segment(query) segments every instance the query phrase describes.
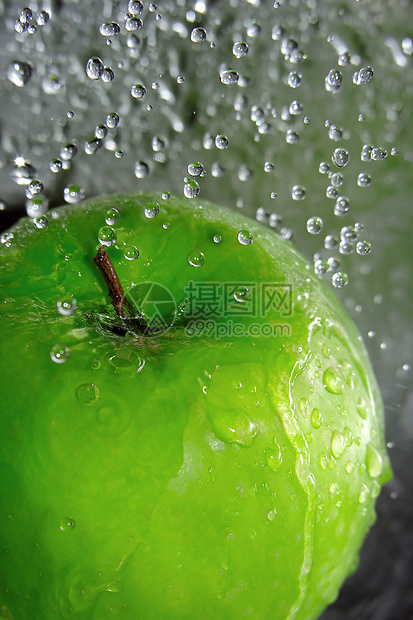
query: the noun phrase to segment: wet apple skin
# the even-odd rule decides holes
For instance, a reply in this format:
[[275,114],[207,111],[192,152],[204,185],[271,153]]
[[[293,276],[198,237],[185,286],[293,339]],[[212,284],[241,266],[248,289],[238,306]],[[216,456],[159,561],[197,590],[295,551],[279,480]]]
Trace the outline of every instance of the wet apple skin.
[[[232,618],[237,617],[316,618],[336,595],[343,580],[356,566],[359,548],[374,519],[375,496],[390,474],[384,441],[382,405],[370,364],[353,322],[332,292],[313,273],[292,245],[257,223],[205,202],[152,194],[107,196],[56,211],[61,215],[39,231],[28,218],[16,227],[12,244],[0,250],[1,323],[0,360],[3,391],[0,420],[0,538],[1,604],[16,618]],[[95,327],[98,313],[114,314],[103,280],[93,261],[107,209],[118,208],[117,243],[107,249],[125,291],[143,280],[161,283],[181,302],[188,281],[292,284],[294,310],[290,317],[271,310],[257,321],[288,324],[291,334],[277,337],[187,337],[184,320],[153,344],[113,336]],[[60,316],[55,303],[70,293],[77,299],[77,309],[71,316]],[[67,345],[71,354],[63,364],[53,363],[49,353],[56,343]],[[151,220],[144,216],[145,205],[150,201],[158,201],[161,212]],[[204,264],[196,269],[187,260],[195,249],[204,253]],[[96,397],[86,404],[80,397],[83,385],[96,387]],[[141,254],[133,262],[124,258],[124,247],[135,244]],[[236,233],[245,229],[253,233],[253,244],[240,245]],[[247,326],[253,319],[238,317]]]

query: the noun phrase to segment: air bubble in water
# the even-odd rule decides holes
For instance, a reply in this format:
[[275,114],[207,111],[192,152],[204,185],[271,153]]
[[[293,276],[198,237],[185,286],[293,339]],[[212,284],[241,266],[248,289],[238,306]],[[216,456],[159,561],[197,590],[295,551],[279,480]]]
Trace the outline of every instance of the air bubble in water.
[[14,84],[19,87],[24,87],[30,80],[32,76],[33,71],[33,67],[26,62],[18,61],[12,61],[9,66],[7,70],[7,79]]
[[197,43],[201,43],[205,41],[207,36],[207,34],[204,28],[199,27],[195,28],[194,28],[191,32],[190,38],[192,42]]
[[64,345],[59,344],[55,344],[57,345],[54,345],[50,352],[50,356],[53,362],[60,364],[66,362],[70,354],[70,351],[68,347]]
[[350,157],[348,151],[344,148],[337,148],[333,153],[332,158],[332,162],[338,167],[343,167],[347,165],[349,161]]
[[247,230],[241,230],[240,232],[239,230],[237,237],[239,242],[243,245],[250,245],[253,241],[253,236],[251,232]]
[[242,41],[237,41],[233,44],[232,51],[233,55],[238,59],[245,57],[248,53],[249,48],[247,43]]
[[158,214],[160,210],[160,206],[157,202],[153,201],[147,203],[144,209],[144,213],[145,215],[148,219],[153,219]]
[[184,184],[184,187],[183,192],[185,197],[190,199],[195,198],[199,195],[200,191],[200,187],[198,182],[193,179],[187,179]]
[[82,200],[85,196],[85,190],[81,187],[75,184],[72,184],[66,187],[65,186],[63,193],[65,201],[70,204],[74,204]]
[[92,80],[97,80],[101,78],[103,72],[104,66],[101,59],[98,57],[92,57],[87,61],[86,68],[86,75]]
[[237,71],[229,69],[227,69],[220,72],[220,76],[219,77],[222,84],[227,85],[233,85],[237,83],[239,79],[239,75]]
[[345,272],[341,271],[337,272],[332,275],[332,285],[336,288],[342,288],[348,284],[348,276]]
[[323,227],[323,220],[319,217],[312,217],[307,220],[306,226],[307,230],[310,234],[319,234],[321,231]]
[[146,87],[142,84],[138,83],[132,85],[131,90],[131,96],[136,99],[142,99],[146,95],[147,91]]
[[115,244],[117,240],[117,236],[116,232],[111,226],[105,226],[99,229],[98,235],[98,239],[101,244],[108,247]]
[[364,85],[368,83],[373,78],[374,72],[372,68],[373,67],[367,66],[369,67],[364,67],[357,71],[353,74],[353,83],[357,85]]

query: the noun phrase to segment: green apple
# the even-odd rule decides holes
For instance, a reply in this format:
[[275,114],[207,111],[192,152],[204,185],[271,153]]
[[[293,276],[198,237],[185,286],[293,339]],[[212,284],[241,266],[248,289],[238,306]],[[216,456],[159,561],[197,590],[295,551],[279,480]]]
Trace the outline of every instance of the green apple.
[[0,425],[0,608],[4,617],[17,620],[78,618],[183,619],[313,619],[334,599],[345,577],[356,568],[359,549],[374,518],[375,497],[390,475],[383,434],[383,412],[378,390],[360,335],[338,299],[288,242],[260,224],[206,202],[154,194],[107,196],[52,211],[46,219],[23,219],[4,237],[0,252],[1,330],[0,371],[2,386]]

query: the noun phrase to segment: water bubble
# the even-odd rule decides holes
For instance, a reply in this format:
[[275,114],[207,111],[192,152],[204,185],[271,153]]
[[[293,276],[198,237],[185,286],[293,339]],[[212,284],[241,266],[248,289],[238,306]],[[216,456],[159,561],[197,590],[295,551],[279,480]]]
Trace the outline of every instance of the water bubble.
[[40,28],[41,27],[45,26],[48,22],[50,18],[50,14],[46,11],[45,10],[41,10],[37,15],[37,24]]
[[62,532],[69,531],[73,530],[75,526],[75,520],[69,517],[64,517],[66,518],[63,518],[60,524],[59,528]]
[[352,226],[345,226],[340,229],[340,236],[342,241],[353,241],[357,238],[357,234],[358,234]]
[[146,87],[142,84],[138,83],[131,85],[131,96],[136,99],[141,99],[146,95],[147,91]]
[[221,150],[227,149],[229,145],[229,141],[227,137],[223,134],[217,134],[215,138],[215,147]]
[[199,162],[193,162],[189,164],[188,165],[187,170],[189,175],[194,176],[203,176],[205,172],[205,170],[203,164]]
[[33,218],[37,218],[43,215],[47,212],[49,204],[49,200],[43,196],[37,196],[27,200],[25,205],[27,216]]
[[254,242],[253,241],[253,236],[251,232],[247,230],[241,230],[240,232],[239,230],[237,237],[240,244],[245,245],[249,245]]
[[112,82],[115,76],[114,72],[112,68],[108,66],[104,66],[103,73],[102,71],[101,79],[104,83],[108,83]]
[[321,259],[317,259],[314,261],[313,270],[314,268],[314,273],[318,275],[322,275],[326,273],[328,267],[326,263],[326,262]]
[[74,296],[68,296],[56,302],[57,310],[62,316],[68,316],[72,314],[76,310],[77,306],[77,300],[72,297]]
[[340,187],[342,186],[344,182],[344,178],[343,177],[340,173],[337,172],[332,174],[330,180],[333,186],[336,187]]
[[117,35],[120,31],[120,27],[118,23],[114,22],[106,22],[101,24],[99,31],[101,35],[107,37],[111,37]]
[[147,203],[144,209],[144,213],[145,215],[148,219],[153,219],[158,214],[160,210],[160,206],[157,202],[153,201]]
[[332,436],[331,447],[334,458],[339,459],[342,457],[347,446],[346,440],[342,433],[336,430],[334,430]]
[[368,83],[373,78],[374,72],[372,68],[373,67],[367,66],[369,67],[364,67],[354,73],[352,79],[354,84],[359,85],[364,85]]
[[341,271],[337,272],[332,275],[332,285],[336,288],[342,288],[348,284],[348,276],[345,272]]
[[70,354],[70,350],[67,346],[59,344],[55,344],[52,348],[50,352],[50,356],[52,361],[58,364],[65,363],[68,358]]
[[33,72],[33,67],[29,64],[25,62],[16,60],[11,62],[7,70],[7,79],[14,84],[19,87],[24,87],[30,80],[32,76]]
[[358,186],[363,188],[367,187],[371,184],[371,180],[370,176],[365,173],[360,173],[358,176],[357,180],[357,184]]
[[344,148],[337,148],[333,153],[332,158],[332,162],[338,167],[343,167],[347,165],[349,161],[350,157],[348,151]]
[[55,158],[50,161],[49,166],[51,172],[56,173],[60,172],[62,168],[62,161],[56,158]]
[[95,127],[95,137],[96,137],[100,139],[104,139],[106,137],[108,130],[106,126],[107,125],[101,124]]
[[90,405],[94,404],[97,400],[99,396],[99,390],[94,384],[90,383],[85,383],[77,387],[76,394],[77,398],[82,405]]
[[360,255],[364,255],[362,256],[369,254],[371,251],[371,245],[369,242],[362,240],[364,241],[359,241],[356,246],[356,252]]
[[296,185],[292,187],[292,193],[291,195],[293,200],[298,201],[305,199],[306,195],[306,190],[302,186]]
[[343,135],[343,132],[337,125],[333,124],[329,126],[329,132],[328,134],[330,139],[334,141],[338,141],[342,139]]
[[115,225],[118,222],[119,218],[119,214],[120,216],[118,209],[114,208],[111,208],[106,212],[105,221],[107,225],[111,226]]
[[343,196],[339,196],[336,201],[334,208],[334,214],[337,216],[343,216],[347,214],[349,210],[349,200],[348,198]]
[[32,10],[30,7],[26,7],[21,10],[19,17],[19,21],[22,23],[28,23],[32,20],[33,14],[32,15]]
[[125,246],[123,250],[124,256],[127,260],[136,260],[139,256],[139,250],[133,245],[127,245],[129,246]]
[[139,0],[129,0],[127,10],[128,13],[133,16],[137,16],[141,14],[143,10],[143,3]]
[[106,118],[106,126],[111,129],[112,129],[118,126],[120,119],[119,115],[115,112],[111,112],[113,113],[108,114]]
[[287,129],[285,139],[288,144],[296,144],[299,140],[299,134],[291,129]]
[[39,180],[32,180],[27,187],[26,192],[26,196],[29,197],[29,198],[42,192],[44,188],[43,183]]
[[247,43],[242,41],[237,41],[233,44],[232,51],[233,55],[238,59],[245,57],[248,53],[249,49]]
[[349,255],[354,253],[355,248],[353,243],[346,241],[341,241],[339,245],[339,252],[343,255]]
[[134,32],[142,27],[143,23],[141,19],[136,17],[127,17],[124,24],[126,32]]
[[311,419],[311,423],[314,429],[319,429],[321,426],[323,422],[323,418],[322,414],[318,408],[314,408],[312,411],[310,418]]
[[306,225],[307,231],[311,234],[319,234],[321,231],[323,227],[323,220],[319,217],[314,216],[308,219]]
[[233,85],[237,83],[239,79],[239,75],[237,71],[229,69],[227,69],[220,72],[220,76],[219,77],[222,84],[227,85]]
[[36,217],[33,219],[33,223],[35,227],[39,229],[43,229],[47,227],[48,223],[48,219],[47,217],[43,215],[43,216]]
[[366,162],[371,160],[371,156],[372,146],[370,145],[365,144],[362,148],[360,157],[361,161],[362,161]]
[[32,164],[25,160],[21,157],[16,157],[12,166],[9,173],[11,180],[18,185],[23,186],[27,186],[33,180],[36,170]]
[[92,155],[96,153],[102,146],[103,142],[100,138],[94,138],[86,142],[84,146],[84,152],[88,155]]
[[101,78],[103,72],[104,66],[101,59],[98,57],[92,57],[87,61],[86,68],[86,75],[92,80],[97,80]]
[[199,267],[203,265],[205,260],[204,254],[200,251],[197,250],[193,252],[188,256],[188,263],[194,267]]
[[339,243],[339,239],[336,237],[332,235],[327,235],[325,238],[324,243],[324,247],[329,250],[332,250],[338,247]]
[[60,158],[65,161],[69,161],[74,157],[77,155],[78,149],[76,145],[72,143],[68,143],[63,146],[60,150]]
[[139,179],[143,179],[147,177],[149,175],[150,169],[147,163],[143,161],[138,161],[137,163],[136,161],[134,168],[134,172],[135,176]]
[[296,100],[294,100],[290,103],[289,108],[289,114],[293,116],[297,116],[297,115],[301,114],[304,108],[303,104],[302,104]]
[[185,197],[191,199],[195,198],[199,195],[200,191],[200,187],[198,182],[193,179],[187,179],[184,184],[184,187],[183,192]]
[[26,23],[22,23],[20,20],[16,20],[14,26],[15,31],[19,34],[21,34],[27,31],[28,26]]
[[371,159],[377,161],[384,160],[387,156],[387,152],[386,150],[379,147],[375,147],[371,149],[370,155]]
[[331,69],[325,79],[325,87],[326,91],[333,93],[337,93],[339,91],[342,81],[342,73],[335,69]]
[[296,88],[300,86],[302,79],[302,74],[298,73],[294,71],[292,71],[288,74],[287,81],[288,85],[292,88]]
[[236,301],[242,303],[247,302],[251,295],[250,289],[248,287],[244,286],[239,286],[234,289],[233,296]]
[[205,41],[207,36],[207,33],[205,29],[201,27],[196,27],[198,28],[194,28],[191,32],[190,38],[192,42],[197,43],[201,43]]
[[66,187],[65,186],[63,193],[64,199],[67,203],[71,204],[75,204],[81,200],[85,197],[85,189],[75,184],[72,184]]
[[103,226],[98,232],[98,239],[101,244],[108,247],[115,244],[117,240],[117,236],[116,232],[112,227],[108,226]]
[[322,174],[328,174],[330,170],[330,167],[328,163],[326,162],[320,162],[319,167],[319,173]]

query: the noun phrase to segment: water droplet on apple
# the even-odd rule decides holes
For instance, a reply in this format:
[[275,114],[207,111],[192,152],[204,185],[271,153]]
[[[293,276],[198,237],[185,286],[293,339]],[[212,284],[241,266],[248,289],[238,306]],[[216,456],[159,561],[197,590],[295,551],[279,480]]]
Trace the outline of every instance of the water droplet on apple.
[[119,212],[116,208],[112,208],[107,211],[105,220],[107,225],[112,226],[118,222],[119,218]]
[[99,390],[94,384],[90,383],[86,383],[79,386],[76,391],[77,398],[82,405],[90,405],[94,403],[98,399],[99,395]]
[[275,446],[273,449],[269,449],[265,450],[265,455],[267,464],[271,470],[275,472],[279,470],[282,464],[282,455],[281,448],[275,440]]
[[250,297],[251,294],[249,289],[245,286],[240,286],[235,288],[233,295],[234,299],[239,302],[242,303],[247,302]]
[[332,368],[329,368],[324,371],[323,376],[323,383],[326,390],[331,393],[338,395],[342,394],[343,390],[343,384],[341,379],[338,375]]
[[369,490],[367,486],[363,484],[361,487],[360,492],[359,490],[358,501],[361,505],[362,504],[366,502],[369,494]]
[[98,370],[101,366],[101,360],[97,359],[94,359],[91,364],[91,368],[94,370]]
[[160,205],[156,202],[148,202],[144,208],[144,212],[145,216],[149,219],[153,219],[159,213],[160,209]]
[[50,352],[50,356],[53,362],[60,364],[65,363],[68,358],[70,354],[70,351],[68,347],[64,345],[59,344],[55,344],[57,345],[54,345]]
[[67,531],[72,531],[75,526],[75,520],[69,517],[66,517],[61,520],[60,526],[59,524],[59,529],[64,532]]
[[315,407],[312,411],[311,416],[311,423],[314,429],[319,429],[321,426],[323,422],[323,417],[319,409]]
[[256,426],[246,414],[241,411],[233,410],[221,410],[215,407],[209,416],[212,428],[217,438],[225,443],[236,443],[246,447],[250,447],[254,444],[258,431]]
[[328,467],[329,461],[328,457],[327,456],[323,451],[320,456],[320,465],[323,470],[326,471]]
[[342,457],[346,448],[346,442],[345,438],[342,433],[335,429],[332,436],[331,447],[334,458],[338,459]]
[[349,460],[346,464],[345,469],[348,474],[349,474],[353,471],[354,467],[353,463],[350,461]]
[[199,267],[203,265],[205,260],[204,254],[200,251],[194,251],[188,256],[188,260],[189,264],[195,267]]
[[253,236],[251,232],[247,230],[241,230],[240,232],[239,230],[237,237],[239,242],[243,245],[249,245],[254,242],[253,241]]
[[145,365],[145,360],[141,359],[135,351],[127,349],[119,349],[117,353],[109,357],[109,361],[115,373],[118,374],[133,375],[142,371]]
[[382,473],[383,465],[383,460],[380,454],[374,446],[370,442],[366,449],[366,461],[367,471],[370,478],[377,478]]
[[68,296],[68,297],[62,299],[58,301],[57,302],[57,309],[59,313],[60,314],[64,316],[68,316],[72,314],[76,309],[77,308],[77,304],[76,300],[72,296]]
[[362,419],[366,420],[368,415],[368,409],[365,401],[363,397],[359,396],[356,407],[358,412],[358,413]]
[[123,251],[124,255],[124,257],[128,260],[136,260],[139,256],[139,251],[134,245],[130,245],[125,247]]
[[117,237],[116,231],[112,227],[108,226],[104,226],[99,230],[98,235],[98,239],[101,244],[108,247],[116,243]]

